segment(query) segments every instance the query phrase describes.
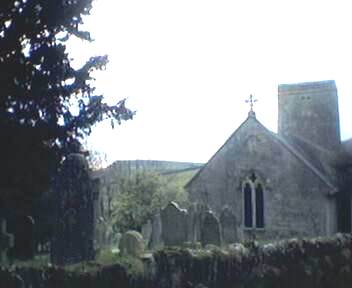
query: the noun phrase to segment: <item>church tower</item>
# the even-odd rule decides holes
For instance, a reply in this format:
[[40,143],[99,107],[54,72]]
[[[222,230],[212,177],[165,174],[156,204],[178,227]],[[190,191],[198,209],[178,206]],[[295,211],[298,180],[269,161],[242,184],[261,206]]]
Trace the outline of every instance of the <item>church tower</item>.
[[278,134],[282,136],[290,138],[290,136],[299,137],[325,148],[331,150],[335,149],[340,143],[340,134],[337,91],[335,83],[332,79],[328,81],[312,82],[293,84],[283,84],[278,86]]

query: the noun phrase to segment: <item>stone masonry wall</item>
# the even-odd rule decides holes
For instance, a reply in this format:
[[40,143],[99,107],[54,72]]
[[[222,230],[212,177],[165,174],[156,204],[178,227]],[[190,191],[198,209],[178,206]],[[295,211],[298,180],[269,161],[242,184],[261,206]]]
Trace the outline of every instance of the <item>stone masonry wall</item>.
[[278,86],[278,102],[279,106],[278,113],[278,134],[286,137],[295,136],[305,139],[326,148],[331,150],[336,149],[340,143],[340,134],[337,91],[336,86],[334,81],[323,81],[319,82],[313,82],[294,84],[283,84]]
[[76,288],[80,287],[91,288],[111,288],[115,287],[138,288],[236,288],[283,288],[346,288],[352,286],[352,241],[351,234],[321,239],[295,239],[262,245],[252,242],[234,245],[226,250],[217,249],[197,250],[173,248],[156,251],[152,257],[144,259],[139,273],[132,265],[124,266],[118,264],[93,266],[93,263],[83,263],[76,269],[45,265],[37,267],[22,266],[0,267],[0,287],[13,288],[31,288],[35,287],[58,288]]
[[[328,227],[328,213],[332,213],[329,208],[334,201],[327,197],[330,188],[319,177],[291,152],[285,147],[285,143],[275,136],[263,126],[254,117],[249,117],[235,133],[201,171],[198,175],[187,187],[190,194],[191,201],[198,201],[207,203],[211,209],[219,213],[224,205],[229,205],[236,215],[239,240],[252,239],[265,239],[284,238],[296,236],[316,236],[329,234],[334,228]],[[247,229],[243,227],[244,201],[241,183],[253,170],[264,186],[264,219],[265,225],[264,229]]]

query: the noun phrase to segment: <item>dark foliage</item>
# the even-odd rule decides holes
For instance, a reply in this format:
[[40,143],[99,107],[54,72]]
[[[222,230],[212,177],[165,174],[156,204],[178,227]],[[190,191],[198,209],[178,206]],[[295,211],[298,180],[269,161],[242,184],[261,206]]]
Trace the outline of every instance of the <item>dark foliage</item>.
[[133,117],[133,112],[126,108],[124,99],[111,106],[104,104],[102,95],[96,95],[91,83],[90,71],[104,68],[108,61],[107,56],[92,57],[80,69],[72,69],[66,47],[67,39],[72,36],[91,41],[89,33],[79,29],[83,16],[89,14],[93,0],[0,0],[0,128],[1,134],[0,157],[1,161],[0,170],[0,208],[13,207],[30,211],[35,197],[47,188],[51,177],[64,156],[77,150],[77,145],[83,137],[91,132],[92,125],[107,118],[111,119],[112,126]]

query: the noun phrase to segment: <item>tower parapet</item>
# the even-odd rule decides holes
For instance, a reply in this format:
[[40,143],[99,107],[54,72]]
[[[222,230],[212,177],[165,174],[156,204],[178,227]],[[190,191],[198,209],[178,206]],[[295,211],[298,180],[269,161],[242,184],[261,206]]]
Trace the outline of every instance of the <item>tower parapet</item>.
[[281,84],[278,88],[278,134],[287,137],[299,137],[309,141],[327,149],[331,150],[337,147],[340,143],[340,133],[337,90],[335,81],[329,80],[330,81],[311,82],[292,84]]

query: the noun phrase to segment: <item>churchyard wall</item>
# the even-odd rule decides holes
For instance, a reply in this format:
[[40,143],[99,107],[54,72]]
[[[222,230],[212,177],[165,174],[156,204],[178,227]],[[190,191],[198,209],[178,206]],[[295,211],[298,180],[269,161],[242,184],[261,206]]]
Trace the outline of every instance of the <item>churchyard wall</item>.
[[128,287],[139,288],[189,288],[193,287],[224,288],[236,287],[247,288],[280,288],[298,288],[343,288],[352,287],[352,236],[339,234],[331,238],[321,238],[301,240],[293,239],[259,246],[256,242],[250,242],[234,245],[225,250],[213,247],[208,249],[196,250],[175,247],[157,251],[152,258],[141,258],[140,261],[144,263],[144,272],[131,273],[131,267],[116,264],[107,266],[98,265],[88,262],[81,265],[79,271],[72,270],[66,267],[49,266],[33,268],[17,267],[1,268],[0,273],[0,287],[14,288],[21,287],[74,288],[78,287],[93,288]]

